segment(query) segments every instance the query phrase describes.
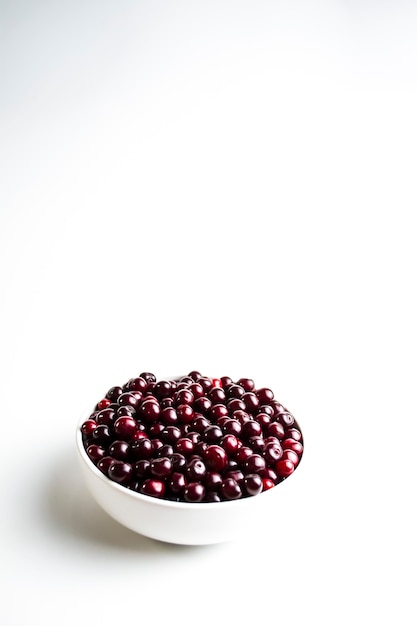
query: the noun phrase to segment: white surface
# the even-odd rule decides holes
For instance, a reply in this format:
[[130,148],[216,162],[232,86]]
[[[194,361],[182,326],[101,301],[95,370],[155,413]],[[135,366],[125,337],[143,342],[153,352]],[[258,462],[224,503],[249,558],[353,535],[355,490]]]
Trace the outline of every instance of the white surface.
[[[357,624],[382,623],[415,625],[415,506],[416,363],[415,246],[417,111],[417,6],[408,1],[330,1],[90,2],[2,2],[0,8],[1,106],[0,271],[1,280],[0,373],[2,396],[1,482],[2,592],[0,619],[2,626],[63,624],[130,624],[133,620],[158,624],[226,623]],[[83,408],[107,388],[143,370],[184,372],[194,370],[266,379],[299,420],[306,439],[302,498],[290,511],[267,520],[243,541],[205,548],[181,548],[138,537],[104,515],[90,500],[82,483],[74,447],[74,427]]]

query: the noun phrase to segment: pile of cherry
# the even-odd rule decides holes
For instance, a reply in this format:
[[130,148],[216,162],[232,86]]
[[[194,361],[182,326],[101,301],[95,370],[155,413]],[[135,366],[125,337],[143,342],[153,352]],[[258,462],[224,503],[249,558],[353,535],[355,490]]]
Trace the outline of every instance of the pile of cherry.
[[189,375],[173,380],[157,380],[153,373],[144,372],[124,385],[112,387],[81,426],[83,444],[89,458],[107,477],[125,487],[146,495],[172,500],[190,502],[218,502],[256,495],[275,486],[293,473],[301,458],[303,451],[302,434],[292,414],[275,398],[270,388],[256,388],[253,379],[241,378],[235,382],[229,377],[212,379],[192,370]]

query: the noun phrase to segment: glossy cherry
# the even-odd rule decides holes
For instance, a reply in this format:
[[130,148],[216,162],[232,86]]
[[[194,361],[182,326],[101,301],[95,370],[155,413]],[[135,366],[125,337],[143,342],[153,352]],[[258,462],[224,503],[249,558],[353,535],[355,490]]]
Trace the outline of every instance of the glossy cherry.
[[257,495],[262,492],[263,488],[262,478],[259,474],[253,473],[255,474],[247,474],[244,478],[243,482],[245,491],[246,491],[247,495],[252,496]]
[[127,483],[133,474],[133,469],[132,465],[123,461],[119,460],[114,460],[110,465],[108,469],[108,474],[109,478],[114,481],[120,483]]
[[114,432],[117,437],[123,439],[129,440],[133,435],[137,429],[137,425],[136,420],[132,417],[124,416],[117,419],[114,424]]
[[124,461],[129,459],[131,454],[131,448],[128,442],[120,440],[113,441],[108,450],[109,455],[115,459]]
[[242,491],[237,481],[233,478],[229,477],[224,480],[220,488],[221,494],[225,500],[233,500],[238,499],[242,497]]
[[219,445],[209,445],[205,451],[203,457],[208,469],[217,472],[221,473],[225,468],[228,461],[228,457],[226,451]]
[[204,486],[199,482],[193,482],[186,485],[183,492],[184,498],[186,502],[195,503],[202,502],[205,496],[206,491]]
[[147,478],[143,483],[141,490],[143,494],[150,496],[161,498],[165,495],[165,484],[163,481],[153,478]]

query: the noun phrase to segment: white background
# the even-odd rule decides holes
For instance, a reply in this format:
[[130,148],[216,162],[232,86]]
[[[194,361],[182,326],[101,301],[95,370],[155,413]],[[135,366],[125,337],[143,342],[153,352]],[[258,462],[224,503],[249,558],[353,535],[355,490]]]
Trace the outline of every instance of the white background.
[[[99,1],[45,2],[3,0],[0,4],[1,175],[0,208],[1,573],[1,626],[31,624],[304,624],[416,624],[415,454],[416,384],[415,231],[417,147],[417,7],[411,0]],[[128,531],[106,516],[91,500],[82,482],[75,454],[74,433],[81,412],[111,387],[146,369],[159,376],[186,373],[194,368],[213,375],[249,376],[271,386],[303,426],[307,451],[295,479],[292,510],[280,510],[244,540],[211,547],[186,548],[154,542]]]

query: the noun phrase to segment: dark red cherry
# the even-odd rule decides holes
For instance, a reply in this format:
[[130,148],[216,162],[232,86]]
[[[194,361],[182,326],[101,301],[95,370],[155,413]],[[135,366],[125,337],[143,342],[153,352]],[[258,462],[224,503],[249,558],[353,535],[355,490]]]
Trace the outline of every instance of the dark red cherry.
[[223,429],[224,434],[232,434],[236,436],[236,437],[240,437],[242,431],[242,427],[241,423],[237,420],[233,418],[227,418],[227,421],[224,422]]
[[272,418],[273,417],[275,413],[273,408],[269,405],[260,405],[258,408],[258,412],[261,413],[265,413],[271,417]]
[[200,433],[190,430],[189,430],[186,435],[188,439],[191,439],[192,443],[193,441],[194,446],[201,441],[201,437]]
[[271,422],[271,416],[266,413],[262,412],[257,414],[256,414],[255,418],[256,420],[260,425],[263,431],[266,431],[267,428]]
[[[174,402],[172,398],[168,397],[160,400],[159,403],[161,410],[166,408],[170,408],[174,406]],[[152,398],[156,400],[157,399],[152,396],[149,396]]]
[[176,441],[181,438],[181,430],[177,426],[169,425],[161,432],[161,439],[172,445],[175,444]]
[[146,495],[154,497],[162,498],[165,493],[165,485],[163,481],[153,478],[148,478],[143,483],[141,492]]
[[303,446],[301,442],[291,438],[285,438],[281,443],[283,450],[288,449],[292,450],[297,453],[299,457],[302,455],[303,451]]
[[97,465],[98,469],[104,473],[102,474],[108,475],[108,470],[110,466],[115,460],[113,457],[109,456],[104,456],[98,461]]
[[262,434],[262,428],[260,424],[256,421],[252,419],[245,422],[242,426],[242,439],[244,438],[249,439],[250,437],[259,436]]
[[189,390],[192,394],[194,396],[194,400],[204,396],[205,394],[203,387],[198,383],[194,382],[196,383],[192,383],[189,387]]
[[204,499],[206,491],[204,487],[201,483],[197,482],[192,482],[187,485],[184,489],[183,496],[184,494],[184,498],[187,502],[194,503],[200,502]]
[[118,402],[119,406],[132,406],[136,408],[142,396],[141,392],[137,391],[133,391],[135,392],[125,392],[121,394],[118,398],[117,402]]
[[262,454],[264,458],[266,463],[271,466],[276,464],[277,461],[282,457],[283,451],[281,446],[278,442],[276,443],[270,442],[272,443],[266,443],[263,450]]
[[239,441],[237,437],[235,435],[231,434],[226,434],[220,441],[220,445],[225,451],[228,455],[233,455],[238,449],[239,445]]
[[209,420],[205,417],[201,415],[196,416],[196,414],[192,423],[191,422],[191,427],[197,432],[201,434],[202,434],[207,427],[211,425],[210,420]]
[[179,382],[184,384],[187,386],[188,386],[194,382],[195,382],[193,378],[189,376],[183,376],[180,380]]
[[193,453],[194,449],[194,445],[191,439],[190,439],[186,437],[182,437],[176,441],[175,446],[175,451],[185,456],[188,456]]
[[160,439],[156,438],[152,438],[151,440],[152,448],[152,453],[154,456],[157,452],[164,444]]
[[284,428],[281,423],[277,422],[273,422],[268,426],[267,427],[266,432],[268,436],[273,436],[279,439],[280,440],[285,436],[285,432]]
[[293,462],[289,460],[284,458],[285,459],[280,459],[276,464],[275,469],[279,477],[281,477],[285,478],[292,474],[294,471],[295,467]]
[[171,396],[172,392],[172,387],[170,382],[168,381],[162,380],[158,382],[157,382],[154,387],[153,392],[156,397],[156,398],[160,399]]
[[167,483],[170,490],[173,494],[178,495],[182,494],[187,483],[184,474],[179,472],[173,472],[169,478]]
[[116,413],[114,409],[109,407],[105,408],[107,409],[104,409],[97,414],[96,419],[97,423],[101,425],[106,425],[111,427],[114,422],[116,417]]
[[142,439],[131,444],[131,450],[132,456],[135,460],[150,459],[154,451],[153,446],[150,439]]
[[167,478],[172,472],[173,468],[172,461],[167,457],[161,457],[152,460],[150,464],[150,470],[151,476],[158,478]]
[[159,436],[163,433],[165,429],[164,425],[159,422],[155,422],[150,425],[148,425],[148,431],[150,438],[162,438]]
[[278,476],[276,472],[270,467],[266,467],[265,469],[260,471],[259,473],[262,479],[265,478],[272,480],[274,485],[278,483]]
[[246,392],[242,397],[242,399],[245,405],[245,410],[251,414],[256,413],[259,406],[259,400],[255,393],[251,392]]
[[108,469],[108,475],[110,479],[118,483],[125,483],[129,481],[133,474],[133,470],[132,465],[123,461],[119,460],[115,460],[110,465]]
[[98,425],[96,421],[91,419],[87,419],[81,426],[81,430],[84,435],[88,437],[92,436],[93,431],[97,428],[97,424]]
[[245,392],[244,388],[241,386],[236,384],[232,384],[225,389],[227,397],[230,398],[242,398]]
[[244,388],[245,392],[250,392],[254,390],[255,388],[255,384],[253,380],[249,378],[241,378],[237,381],[237,385],[238,384]]
[[192,379],[193,381],[197,381],[198,380],[202,377],[200,372],[196,371],[198,370],[192,370],[188,375],[188,377]]
[[242,495],[242,491],[237,481],[230,477],[224,480],[221,486],[220,490],[222,495],[225,500],[232,500],[239,499]]
[[118,397],[124,392],[120,386],[115,386],[111,388],[110,388],[106,395],[107,398],[111,400],[111,402],[117,402]]
[[152,396],[153,398],[153,391],[156,385],[156,383],[151,381],[147,383],[147,389],[146,387],[145,397]]
[[253,449],[254,453],[262,453],[264,448],[264,439],[260,436],[251,436],[247,441],[248,446]]
[[238,410],[244,411],[245,410],[245,406],[244,402],[240,399],[236,398],[232,398],[234,399],[229,400],[226,405],[229,413],[232,416],[234,412]]
[[212,387],[212,381],[210,378],[206,377],[201,377],[195,382],[198,382],[203,388],[206,394]]
[[126,441],[120,440],[114,440],[110,446],[108,451],[109,455],[115,459],[124,461],[129,459],[131,450],[130,445]]
[[244,478],[244,488],[247,494],[251,496],[257,495],[262,492],[263,487],[262,478],[259,474],[253,473],[255,474],[247,474]]
[[188,424],[192,422],[194,418],[194,411],[192,407],[190,405],[186,404],[182,404],[178,406],[177,407],[176,411],[177,409],[178,421],[182,424]]
[[210,444],[219,442],[223,436],[223,433],[220,427],[215,424],[212,424],[205,429],[202,434],[203,440]]
[[194,396],[190,390],[186,389],[181,389],[175,393],[174,398],[174,405],[176,406],[183,405],[192,405],[194,402]]
[[158,420],[160,415],[161,411],[159,404],[149,399],[145,399],[142,403],[139,408],[138,413],[142,419],[146,422],[153,422]]
[[295,468],[298,464],[300,459],[297,453],[290,449],[285,449],[283,451],[281,459],[284,460],[288,460],[290,461],[294,464]]
[[137,424],[134,418],[128,416],[118,417],[114,424],[114,432],[118,438],[123,439],[129,440],[133,435],[137,429]]
[[265,468],[266,464],[265,459],[261,455],[257,454],[252,454],[245,459],[242,464],[245,472],[250,474],[254,473],[258,473]]
[[121,405],[123,406],[119,406],[116,412],[115,420],[118,417],[128,416],[133,417],[136,413],[136,409],[134,406],[130,405]]
[[167,426],[175,426],[178,422],[178,418],[176,410],[172,407],[166,407],[161,410],[160,414],[158,419],[159,419],[161,423]]
[[136,377],[138,378],[133,378],[128,381],[127,385],[127,389],[130,390],[135,391],[139,391],[143,394],[147,389],[147,382],[144,378],[140,377]]
[[219,445],[209,445],[205,451],[203,457],[206,465],[209,470],[220,473],[224,470],[226,466],[228,461],[228,457],[226,451]]
[[286,437],[289,438],[293,439],[297,441],[302,442],[302,435],[300,431],[296,428],[290,428],[286,430]]
[[149,372],[142,372],[140,375],[140,377],[144,379],[147,383],[153,382],[155,383],[157,379],[156,378],[154,374]]
[[208,397],[207,396],[203,396],[203,397],[196,398],[194,402],[194,410],[199,413],[203,414],[203,415],[207,413],[210,408],[211,408],[212,404]]
[[218,472],[211,471],[207,471],[204,477],[204,484],[208,492],[209,491],[218,491],[221,485],[223,480],[222,475]]
[[208,412],[209,418],[214,422],[216,422],[219,418],[223,417],[228,416],[228,410],[225,405],[221,404],[216,404],[211,407]]
[[279,402],[276,400],[274,400],[269,403],[272,408],[273,408],[275,417],[282,413],[286,412],[287,411],[285,407]]
[[245,411],[239,410],[237,410],[233,412],[233,419],[237,420],[243,427],[243,424],[251,419],[250,415]]
[[104,398],[97,403],[97,409],[100,410],[101,410],[107,407],[111,404],[111,400],[107,398]]
[[87,454],[91,460],[94,464],[97,464],[99,460],[105,456],[105,450],[103,447],[96,444],[92,444],[88,446],[86,450]]
[[186,458],[183,454],[176,452],[175,451],[171,458],[172,463],[174,472],[175,471],[181,472],[183,473],[187,464],[187,462]]
[[278,416],[279,421],[284,427],[285,428],[291,427],[294,423],[294,417],[291,413],[287,412],[283,413],[280,413]]
[[205,494],[204,502],[221,502],[221,499],[219,495],[214,491],[206,491],[206,496]]
[[274,394],[271,389],[267,388],[261,388],[257,390],[256,389],[256,394],[261,405],[265,404],[269,404],[274,398]]
[[261,490],[266,491],[274,487],[275,485],[275,484],[271,479],[267,478],[262,478],[263,489]]
[[226,402],[226,395],[224,391],[221,387],[214,387],[208,391],[207,396],[209,398],[213,405],[220,404],[222,404]]
[[201,481],[204,477],[206,473],[206,467],[202,460],[198,458],[193,458],[195,459],[190,460],[186,467],[185,474],[186,477],[189,482],[196,482]]
[[165,457],[171,458],[174,451],[173,446],[170,444],[165,443],[165,444],[156,450],[157,451],[153,453],[154,458]]
[[243,464],[243,463],[249,456],[253,455],[253,450],[247,446],[243,446],[238,449],[238,450],[235,455],[235,457],[238,462]]
[[268,436],[264,438],[264,442],[266,446],[267,443],[276,443],[280,445],[280,440],[276,437],[272,436]]
[[134,475],[138,478],[143,478],[141,479],[148,478],[150,475],[150,461],[147,459],[143,459],[138,461],[133,465],[133,471]]
[[236,468],[227,471],[224,476],[225,480],[227,478],[231,478],[237,482],[240,487],[242,487],[245,475],[240,469]]

